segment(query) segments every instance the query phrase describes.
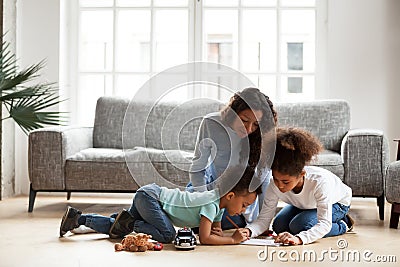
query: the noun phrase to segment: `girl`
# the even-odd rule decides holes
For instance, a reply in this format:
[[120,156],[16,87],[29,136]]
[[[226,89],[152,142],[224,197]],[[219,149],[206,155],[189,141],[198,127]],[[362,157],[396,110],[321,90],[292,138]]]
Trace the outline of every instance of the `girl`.
[[347,214],[349,210],[352,194],[352,190],[335,175],[329,171],[315,166],[305,166],[313,157],[321,151],[322,146],[317,138],[307,131],[296,128],[277,128],[276,151],[272,166],[273,183],[269,184],[260,214],[256,221],[248,225],[246,229],[249,236],[257,236],[267,230],[274,215],[279,199],[289,204],[280,211],[275,218],[272,227],[277,235],[274,241],[286,244],[306,244],[311,243],[321,238],[340,235],[352,228],[354,222]]
[[[277,114],[270,99],[256,88],[247,88],[242,91],[236,93],[231,98],[229,103],[221,112],[217,112],[206,115],[201,123],[199,130],[195,147],[193,162],[190,168],[190,182],[188,186],[188,191],[201,191],[213,189],[215,183],[217,179],[225,170],[229,166],[235,165],[239,163],[247,164],[253,168],[257,168],[256,179],[257,177],[257,185],[263,183],[264,190],[268,184],[270,172],[269,166],[265,159],[261,154],[262,137],[273,129],[277,121]],[[243,216],[235,216],[231,218],[241,227],[246,226],[246,221],[250,222],[257,217],[259,210],[259,205],[257,200],[252,206],[247,209]],[[263,154],[268,155],[273,153],[274,146],[264,147],[263,148]],[[234,228],[229,222],[223,219],[222,224],[222,229]]]
[[219,229],[224,209],[231,215],[242,213],[249,205],[255,201],[256,197],[261,191],[260,187],[253,192],[248,190],[255,171],[250,167],[244,168],[239,166],[228,169],[221,178],[223,181],[235,179],[239,182],[228,192],[221,196],[218,189],[202,192],[189,192],[176,189],[170,189],[153,184],[142,187],[137,191],[130,209],[119,214],[117,219],[96,214],[83,214],[77,209],[69,207],[63,216],[60,227],[60,236],[64,236],[67,232],[84,225],[98,232],[108,234],[112,237],[121,237],[133,231],[152,235],[153,239],[165,243],[170,243],[176,235],[174,225],[180,227],[199,227],[199,236],[201,244],[211,244],[215,245],[228,244],[237,244],[247,239],[247,233],[242,229],[237,229],[232,235],[224,236],[221,231],[217,231],[213,228]]

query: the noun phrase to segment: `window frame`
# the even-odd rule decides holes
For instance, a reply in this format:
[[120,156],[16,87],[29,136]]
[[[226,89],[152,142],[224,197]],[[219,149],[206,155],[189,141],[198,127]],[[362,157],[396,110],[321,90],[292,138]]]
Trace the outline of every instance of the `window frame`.
[[[188,0],[188,19],[189,23],[188,28],[188,62],[204,61],[204,53],[205,45],[203,33],[203,16],[205,10],[225,10],[229,9],[238,11],[237,27],[238,33],[237,63],[238,71],[242,71],[241,50],[243,46],[242,33],[242,20],[243,10],[275,10],[277,23],[276,49],[276,67],[275,71],[259,71],[251,72],[247,71],[242,73],[246,75],[256,75],[275,76],[275,87],[271,93],[271,88],[261,88],[266,94],[270,95],[274,102],[312,100],[318,97],[318,92],[317,88],[327,85],[327,73],[326,68],[327,54],[327,0],[315,0],[315,7],[282,7],[280,4],[281,0],[277,0],[277,5],[270,7],[243,7],[240,0],[238,7],[204,7],[202,0]],[[151,9],[150,62],[150,67],[148,72],[139,72],[129,71],[128,74],[144,74],[150,77],[158,72],[154,70],[154,55],[155,51],[154,44],[154,14],[155,10],[179,9],[179,7],[153,7],[153,0],[150,7],[133,8],[129,7],[116,7],[116,0],[113,0],[113,7],[79,7],[79,0],[68,0],[66,6],[68,10],[65,20],[67,31],[66,44],[67,42],[67,51],[61,51],[65,56],[60,58],[65,59],[67,68],[65,86],[70,99],[71,122],[78,123],[79,119],[77,114],[81,113],[79,109],[79,94],[78,83],[80,75],[87,74],[108,74],[112,76],[112,88],[111,92],[103,88],[103,95],[115,95],[116,81],[116,75],[121,72],[115,70],[116,28],[116,11],[124,9]],[[113,60],[111,72],[104,71],[96,72],[79,70],[78,62],[79,44],[80,40],[79,31],[80,16],[81,10],[101,10],[104,9],[113,9],[113,49],[112,56]],[[310,72],[306,71],[283,71],[281,59],[282,54],[281,47],[282,36],[281,35],[281,12],[287,10],[315,10],[315,64],[314,71]],[[306,77],[313,77],[314,81],[314,90],[310,95],[305,98],[288,98],[288,94],[284,94],[289,88],[282,88],[282,78],[291,75]],[[204,97],[204,94],[192,91],[188,96],[189,98]],[[260,87],[260,84],[255,83],[255,86]],[[61,65],[66,64],[60,61]],[[218,92],[218,96],[222,95]]]

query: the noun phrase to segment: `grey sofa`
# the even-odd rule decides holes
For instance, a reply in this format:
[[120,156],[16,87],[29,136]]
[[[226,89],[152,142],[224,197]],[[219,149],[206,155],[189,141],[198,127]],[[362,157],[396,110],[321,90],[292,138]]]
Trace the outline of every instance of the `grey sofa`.
[[397,229],[398,228],[400,212],[400,158],[398,153],[397,161],[391,162],[387,170],[385,188],[387,201],[392,204],[391,210],[391,214],[389,226],[391,228]]
[[[151,103],[139,102],[129,104],[129,100],[110,97],[101,97],[97,102],[94,127],[53,127],[32,131],[29,135],[29,172],[30,182],[29,213],[33,210],[36,193],[42,191],[66,191],[68,200],[71,192],[134,192],[139,186],[149,182],[155,182],[165,185],[171,184],[185,186],[189,180],[187,172],[194,148],[198,129],[202,116],[220,109],[220,104],[216,102],[198,100],[182,106],[170,103],[162,103],[153,108]],[[353,189],[353,196],[374,197],[378,200],[380,218],[383,220],[384,204],[384,177],[388,160],[388,149],[387,142],[381,131],[373,130],[350,129],[350,110],[347,102],[339,100],[287,103],[276,104],[278,115],[278,125],[283,126],[295,126],[305,128],[319,137],[325,149],[312,164],[331,170]]]

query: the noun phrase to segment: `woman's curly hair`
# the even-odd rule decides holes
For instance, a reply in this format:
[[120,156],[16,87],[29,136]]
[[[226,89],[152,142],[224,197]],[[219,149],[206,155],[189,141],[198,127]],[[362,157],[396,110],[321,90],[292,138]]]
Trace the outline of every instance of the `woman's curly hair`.
[[239,92],[235,93],[231,98],[227,106],[221,110],[221,115],[222,119],[227,125],[231,125],[241,111],[249,109],[262,111],[263,115],[259,123],[259,127],[252,133],[242,140],[242,149],[240,153],[240,156],[242,160],[248,159],[248,165],[254,168],[256,167],[260,160],[261,151],[263,135],[274,129],[277,122],[277,113],[271,100],[257,88],[247,88]]
[[291,127],[289,128],[284,128],[278,127],[276,130],[276,147],[275,154],[271,169],[287,175],[296,176],[301,173],[305,165],[309,163],[315,155],[322,151],[323,147],[318,138],[309,132],[303,129]]

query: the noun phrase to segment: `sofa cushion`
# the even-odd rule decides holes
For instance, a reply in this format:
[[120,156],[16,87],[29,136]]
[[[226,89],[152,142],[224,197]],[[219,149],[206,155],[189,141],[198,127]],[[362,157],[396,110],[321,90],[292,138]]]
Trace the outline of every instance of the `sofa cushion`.
[[339,178],[343,180],[344,174],[344,169],[343,160],[340,154],[336,152],[329,150],[324,150],[314,158],[310,163],[310,165],[321,167],[330,171],[337,175]]
[[222,105],[220,102],[209,99],[195,99],[182,104],[161,102],[157,103],[149,102],[135,102],[120,98],[110,97],[102,97],[97,101],[93,134],[93,147],[98,148],[111,148],[126,149],[138,146],[170,150],[194,150],[195,143],[198,130],[202,117],[207,114],[213,112],[218,111]]
[[311,132],[319,138],[325,149],[331,150],[336,152],[340,152],[342,139],[349,130],[350,124],[350,110],[349,105],[346,101],[340,100],[326,100],[322,101],[305,102],[295,103],[277,103],[276,108],[278,115],[278,125],[283,126],[290,127],[290,126],[303,128]]
[[93,132],[93,147],[98,148],[122,148],[122,131],[121,131],[123,123],[124,115],[130,101],[127,99],[112,97],[102,97],[98,99],[96,106],[95,116]]
[[139,188],[139,186],[132,177],[125,162],[111,162],[81,161],[67,160],[65,167],[65,181],[66,183],[65,190],[90,191],[129,191],[133,192]]
[[[194,99],[181,104],[168,102],[158,103],[151,108],[145,126],[145,143],[144,147],[168,150],[186,150],[193,151],[195,146],[198,131],[202,118],[207,114],[213,112],[218,111],[222,105],[220,102],[209,99]],[[136,144],[135,146],[144,146]]]
[[67,161],[75,161],[98,162],[124,162],[170,162],[182,164],[190,164],[193,156],[193,152],[177,150],[161,150],[150,148],[138,147],[133,148],[135,149],[127,149],[127,150],[107,148],[90,148],[82,150],[67,158]]
[[93,148],[85,149],[67,158],[66,169],[66,178],[67,190],[88,190],[93,187],[96,191],[108,185],[108,190],[125,190],[126,188],[136,190],[140,186],[150,183],[155,182],[160,185],[167,186],[172,184],[181,186],[185,186],[189,180],[188,170],[190,166],[193,155],[193,153],[188,151],[168,150],[164,151],[150,148],[138,147],[128,150],[105,148]]

